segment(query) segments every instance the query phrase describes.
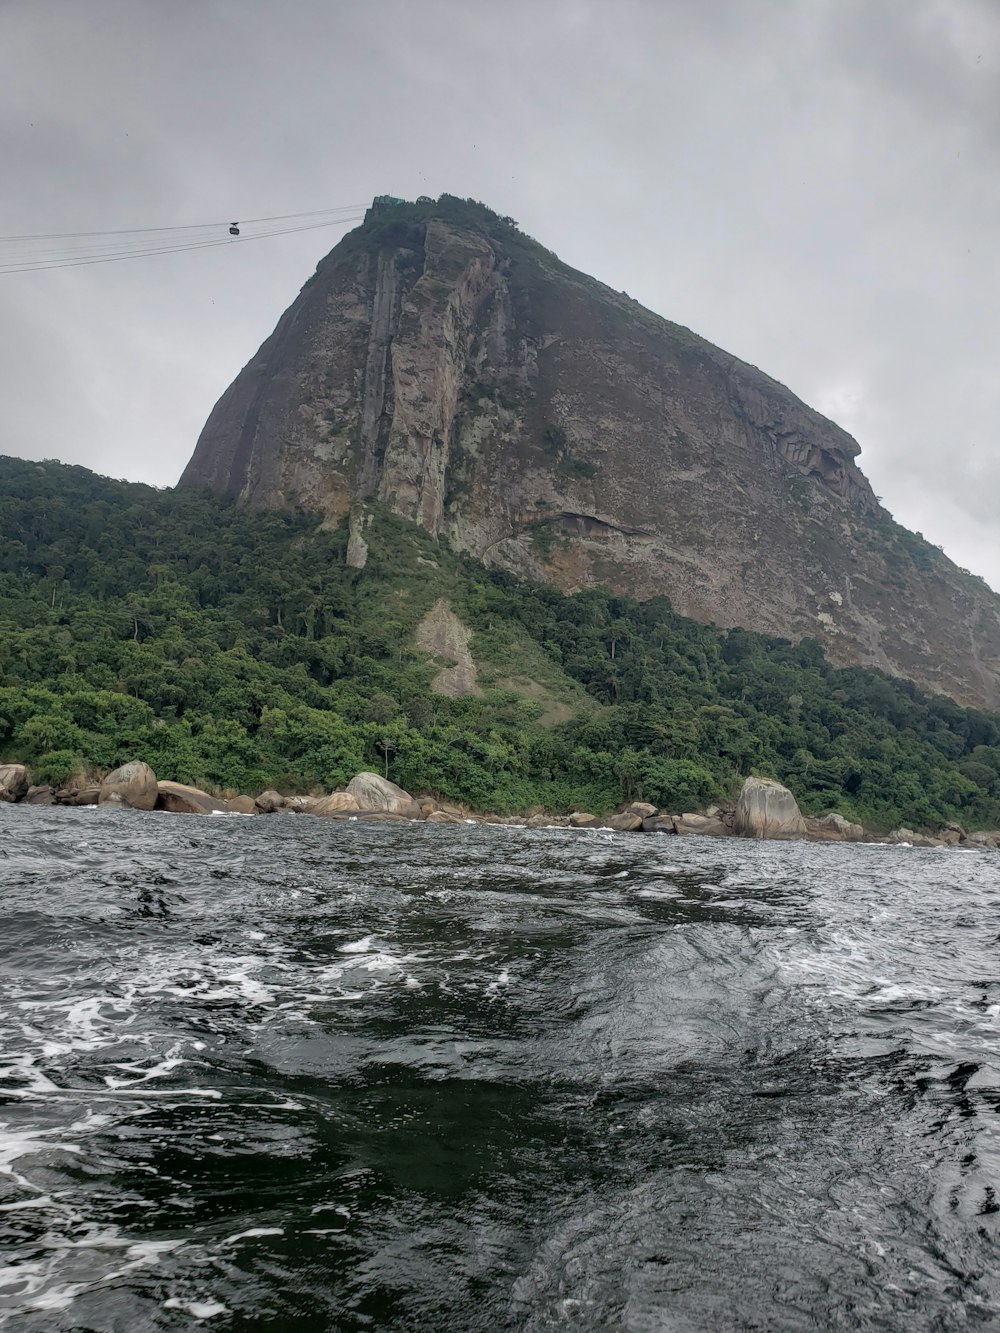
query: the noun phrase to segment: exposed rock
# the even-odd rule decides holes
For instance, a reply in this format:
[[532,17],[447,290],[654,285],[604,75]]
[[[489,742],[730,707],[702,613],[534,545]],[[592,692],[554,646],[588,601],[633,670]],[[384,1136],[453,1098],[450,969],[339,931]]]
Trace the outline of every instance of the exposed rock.
[[366,566],[369,550],[363,536],[363,530],[366,519],[364,508],[360,505],[353,505],[351,509],[349,521],[349,531],[346,555],[346,564],[350,567],[362,569]]
[[96,785],[90,785],[82,788],[76,787],[61,789],[55,793],[57,803],[61,805],[74,806],[84,806],[97,805],[99,800],[100,787]]
[[815,636],[837,664],[870,664],[978,706],[1000,707],[1000,598],[916,535],[903,532],[882,508],[856,463],[859,447],[851,436],[757,369],[567,266],[485,210],[444,196],[439,202],[384,210],[338,243],[212,412],[181,481],[268,507],[299,501],[331,523],[351,514],[348,561],[360,567],[367,553],[362,509],[368,496],[488,562],[571,590],[597,584],[642,599],[668,592],[675,611],[698,619],[793,638]]
[[669,815],[652,815],[643,819],[641,827],[643,832],[656,833],[676,834],[675,819]]
[[48,785],[30,786],[23,799],[26,804],[39,805],[56,805],[56,800],[52,787]]
[[411,818],[420,818],[422,813],[419,806],[408,793],[390,781],[376,774],[369,772],[363,772],[356,775],[347,785],[347,792],[354,796],[361,810],[383,810],[393,813],[399,813]]
[[2,764],[0,768],[0,801],[7,802],[16,802],[22,800],[28,793],[30,782],[27,768],[20,764]]
[[865,836],[865,831],[862,825],[847,820],[837,812],[831,812],[822,816],[805,819],[807,835],[811,840],[860,842]]
[[156,775],[147,763],[141,761],[131,761],[114,770],[104,778],[100,785],[98,804],[120,804],[130,808],[146,811],[154,809],[159,795]]
[[614,815],[604,822],[603,827],[618,831],[629,832],[641,829],[644,821],[639,815],[626,812]]
[[672,817],[675,832],[680,835],[730,836],[733,830],[719,818],[695,813],[686,813]]
[[792,793],[780,783],[766,778],[750,777],[745,780],[737,802],[732,830],[740,836],[762,839],[792,839],[806,836],[806,825]]
[[641,820],[655,815],[658,813],[656,806],[646,802],[634,801],[625,807],[624,813],[628,813],[638,815]]
[[436,823],[441,823],[460,824],[464,822],[461,817],[451,814],[443,810],[433,810],[426,815],[427,822]]
[[560,816],[544,813],[540,813],[528,817],[524,825],[529,828],[558,828],[571,826],[569,817]]
[[226,803],[197,788],[172,781],[159,781],[158,786],[158,795],[157,808],[172,813],[207,815],[224,812],[226,808]]
[[223,800],[223,804],[226,810],[230,813],[245,814],[259,814],[254,797],[241,794]]
[[929,848],[945,845],[941,840],[922,834],[902,826],[887,834],[886,841],[897,844],[907,844],[914,847]]
[[469,649],[472,633],[454,613],[447,598],[438,599],[416,627],[415,640],[418,649],[445,663],[432,679],[431,689],[434,693],[451,698],[482,694],[477,682],[477,671]]
[[321,798],[303,795],[297,795],[284,798],[283,812],[302,814],[315,814],[315,808]]
[[325,797],[320,798],[313,803],[311,813],[317,816],[326,816],[347,811],[352,812],[360,809],[359,803],[352,793],[345,791],[337,791]]
[[599,822],[596,815],[585,812],[573,812],[568,817],[568,822],[570,827],[578,828],[591,827],[595,825]]
[[258,812],[265,814],[277,813],[285,808],[286,798],[273,789],[267,789],[255,798],[255,805]]
[[967,840],[970,844],[981,847],[993,849],[1000,847],[1000,831],[975,831],[967,835]]

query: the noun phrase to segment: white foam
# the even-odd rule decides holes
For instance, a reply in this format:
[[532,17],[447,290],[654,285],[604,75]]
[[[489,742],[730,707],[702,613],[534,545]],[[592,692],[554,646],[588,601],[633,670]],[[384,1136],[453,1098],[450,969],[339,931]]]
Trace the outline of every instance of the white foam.
[[171,1298],[163,1302],[164,1308],[184,1310],[192,1315],[195,1319],[206,1320],[221,1314],[229,1313],[228,1307],[216,1301],[183,1300],[179,1298]]
[[281,1236],[286,1233],[283,1227],[259,1227],[249,1229],[231,1236],[219,1243],[223,1245],[232,1245],[243,1239],[255,1238],[276,1235]]

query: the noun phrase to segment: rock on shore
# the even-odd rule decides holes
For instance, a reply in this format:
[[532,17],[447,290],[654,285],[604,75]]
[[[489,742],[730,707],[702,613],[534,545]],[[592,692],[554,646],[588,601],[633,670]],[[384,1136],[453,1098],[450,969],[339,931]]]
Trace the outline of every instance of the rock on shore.
[[740,836],[762,839],[793,839],[807,837],[807,828],[794,796],[785,786],[771,779],[752,777],[745,780],[737,802],[734,818],[734,831]]
[[101,783],[98,798],[98,804],[120,804],[135,809],[149,811],[155,808],[159,795],[156,775],[147,763],[141,761],[131,761],[112,771]]
[[5,764],[0,766],[0,801],[7,802],[18,802],[26,796],[30,785],[27,767],[20,764]]

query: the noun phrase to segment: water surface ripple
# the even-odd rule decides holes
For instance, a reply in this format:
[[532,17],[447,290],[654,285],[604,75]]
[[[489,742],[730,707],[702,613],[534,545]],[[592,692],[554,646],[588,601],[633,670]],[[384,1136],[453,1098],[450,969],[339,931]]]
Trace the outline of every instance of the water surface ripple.
[[9,1331],[338,1330],[735,1330],[1000,1328],[997,1258],[1000,1074],[1000,860],[993,854],[870,846],[752,844],[597,832],[355,823],[291,817],[213,818],[0,807],[0,1321]]

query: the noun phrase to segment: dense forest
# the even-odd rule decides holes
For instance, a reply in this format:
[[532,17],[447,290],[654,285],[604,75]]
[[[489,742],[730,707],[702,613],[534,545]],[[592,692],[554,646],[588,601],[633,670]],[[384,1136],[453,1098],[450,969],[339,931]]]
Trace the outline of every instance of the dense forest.
[[[493,811],[584,808],[600,813],[636,797],[680,812],[732,794],[747,773],[775,776],[792,788],[807,814],[833,808],[878,830],[903,823],[930,828],[955,818],[972,827],[1000,827],[1000,719],[868,669],[832,669],[818,646],[701,625],[674,614],[663,596],[641,604],[597,589],[567,596],[481,565],[375,507],[366,536],[371,552],[363,571],[346,565],[347,524],[333,531],[298,511],[252,511],[195,491],[168,491],[102,478],[82,468],[0,458],[0,759],[27,762],[36,782],[60,783],[90,769],[106,770],[129,758],[145,758],[161,776],[221,789],[330,790],[365,768],[376,768],[412,791],[429,791]],[[433,693],[429,684],[442,663],[417,650],[413,635],[420,618],[443,596],[469,629],[482,693],[452,700]]]

